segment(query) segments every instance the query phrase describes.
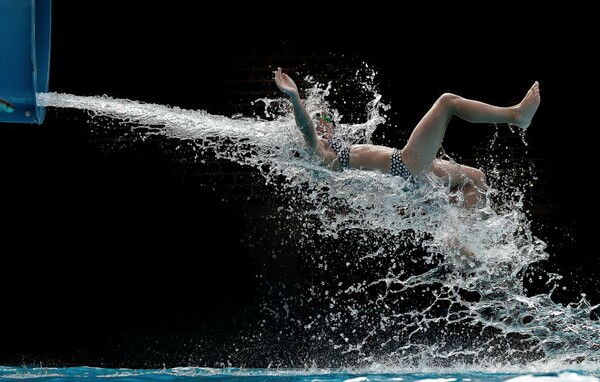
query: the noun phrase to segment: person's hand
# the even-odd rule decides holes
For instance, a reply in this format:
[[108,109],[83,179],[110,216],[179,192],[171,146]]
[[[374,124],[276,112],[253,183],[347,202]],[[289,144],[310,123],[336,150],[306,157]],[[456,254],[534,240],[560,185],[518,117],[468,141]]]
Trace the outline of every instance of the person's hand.
[[291,97],[295,96],[299,96],[299,92],[297,86],[291,78],[287,74],[283,73],[281,68],[277,68],[279,69],[275,72],[275,82],[278,88],[284,93]]

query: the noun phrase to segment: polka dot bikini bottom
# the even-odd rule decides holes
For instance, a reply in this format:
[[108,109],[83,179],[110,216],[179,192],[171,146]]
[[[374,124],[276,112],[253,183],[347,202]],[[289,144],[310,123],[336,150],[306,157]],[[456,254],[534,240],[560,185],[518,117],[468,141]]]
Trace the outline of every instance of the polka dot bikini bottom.
[[413,183],[416,183],[416,179],[409,171],[406,167],[402,160],[400,150],[396,149],[395,148],[391,156],[391,167],[390,171],[391,175],[396,176],[400,176],[405,179]]

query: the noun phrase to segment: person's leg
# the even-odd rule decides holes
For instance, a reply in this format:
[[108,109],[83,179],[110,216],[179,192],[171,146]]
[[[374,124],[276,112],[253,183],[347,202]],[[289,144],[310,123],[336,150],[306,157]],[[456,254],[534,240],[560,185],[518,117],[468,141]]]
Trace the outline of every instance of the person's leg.
[[[487,185],[485,173],[481,170],[440,159],[435,159],[432,164],[432,172],[451,188],[456,188],[463,194],[462,201],[462,206],[466,208],[474,208],[481,207],[484,202],[486,197]],[[465,266],[469,268],[473,268],[479,265],[479,263],[474,252],[468,245],[464,244],[455,236],[451,236],[446,240],[446,244],[451,248],[458,250],[458,260]]]
[[416,126],[402,152],[402,160],[413,175],[417,175],[426,170],[430,169],[433,160],[436,156],[443,140],[447,125],[453,116],[457,116],[469,122],[482,123],[506,123],[526,129],[529,125],[540,103],[539,85],[536,81],[519,104],[509,107],[500,107],[473,100],[467,99],[457,95],[446,93],[439,98]]
[[446,160],[437,159],[432,162],[432,173],[443,180],[443,182],[451,188],[458,188],[463,194],[463,207],[470,208],[480,207],[485,200],[487,188],[486,177],[482,170],[471,167],[462,165],[455,163],[451,163]]

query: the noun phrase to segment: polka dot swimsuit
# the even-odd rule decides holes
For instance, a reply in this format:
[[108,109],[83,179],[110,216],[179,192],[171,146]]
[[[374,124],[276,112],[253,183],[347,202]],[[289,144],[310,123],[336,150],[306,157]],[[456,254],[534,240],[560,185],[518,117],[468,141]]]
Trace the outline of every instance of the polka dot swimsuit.
[[338,155],[338,159],[340,163],[342,169],[349,169],[349,161],[350,147],[343,145],[341,141],[339,140],[330,139],[329,142],[330,145]]
[[[391,166],[390,173],[394,176],[399,176],[416,185],[417,180],[408,170],[402,160],[400,150],[394,149],[391,156]],[[344,144],[339,140],[330,139],[328,142],[337,154],[342,169],[349,169],[349,163],[350,147]]]
[[390,171],[393,176],[400,176],[405,179],[411,179],[412,175],[406,167],[401,158],[401,153],[398,149],[394,149],[391,158],[391,169]]

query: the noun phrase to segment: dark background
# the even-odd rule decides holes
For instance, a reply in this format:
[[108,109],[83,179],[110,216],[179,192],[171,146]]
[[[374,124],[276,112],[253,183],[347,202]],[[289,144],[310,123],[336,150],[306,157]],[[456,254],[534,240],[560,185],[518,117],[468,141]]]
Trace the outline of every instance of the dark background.
[[[587,31],[562,25],[569,14],[546,9],[543,14],[528,14],[506,7],[489,10],[428,9],[396,10],[377,6],[345,9],[277,4],[260,6],[200,5],[200,10],[186,2],[157,4],[107,1],[53,3],[50,91],[80,95],[105,95],[229,115],[248,111],[248,102],[258,94],[278,95],[270,79],[277,65],[298,76],[309,73],[327,80],[346,75],[362,61],[378,69],[378,83],[399,132],[389,132],[381,143],[404,137],[440,93],[451,92],[501,105],[516,103],[535,79],[541,82],[542,102],[528,135],[542,178],[526,202],[531,209],[536,232],[549,243],[550,261],[540,267],[564,273],[567,290],[555,298],[574,302],[582,291],[598,304],[599,258],[593,242],[596,206],[595,189],[589,182],[595,175],[595,140],[589,136],[596,124],[588,97],[592,67],[588,51],[580,47],[589,39]],[[270,215],[274,190],[262,189],[247,206],[227,187],[218,191],[193,177],[183,177],[163,141],[134,142],[119,150],[109,149],[111,137],[99,137],[82,112],[49,109],[44,125],[1,125],[3,246],[0,364],[34,363],[139,366],[194,364],[215,366],[221,358],[193,358],[204,340],[217,342],[235,330],[238,320],[247,320],[260,287],[256,276],[266,271],[257,249],[250,249],[242,242],[254,219]],[[458,123],[450,128],[445,148],[460,157],[489,134]],[[226,164],[215,162],[197,172],[227,171]],[[261,190],[260,178],[249,176],[252,190]],[[284,277],[297,271],[282,268],[271,277]]]

